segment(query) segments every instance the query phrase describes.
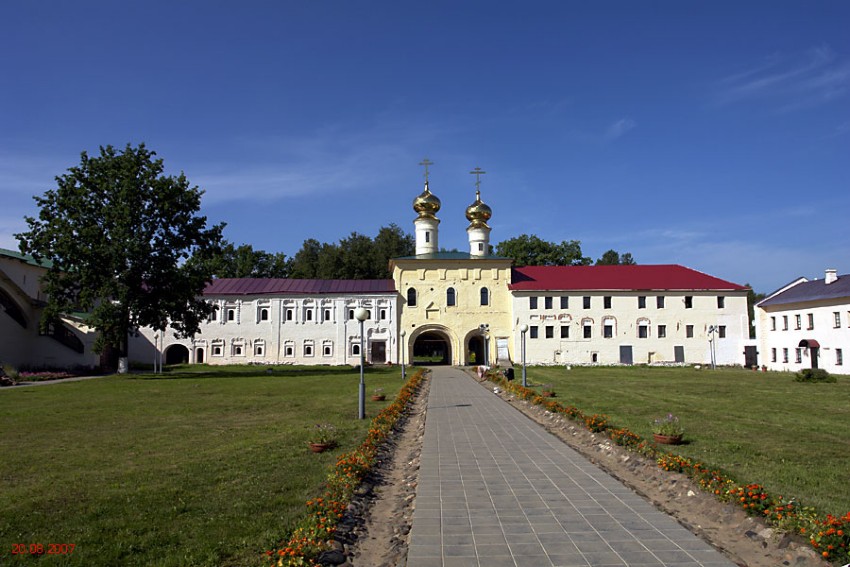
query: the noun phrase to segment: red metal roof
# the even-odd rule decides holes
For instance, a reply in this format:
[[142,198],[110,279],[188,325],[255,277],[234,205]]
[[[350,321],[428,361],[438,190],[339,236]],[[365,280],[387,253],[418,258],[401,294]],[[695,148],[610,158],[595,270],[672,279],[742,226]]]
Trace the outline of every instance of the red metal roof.
[[204,295],[257,295],[280,294],[364,294],[393,293],[395,289],[393,280],[328,280],[306,279],[254,278],[221,278],[213,281],[205,287]]
[[746,287],[714,277],[680,265],[607,265],[603,266],[529,266],[512,269],[512,282],[508,289],[519,291],[554,290],[729,290],[744,291]]

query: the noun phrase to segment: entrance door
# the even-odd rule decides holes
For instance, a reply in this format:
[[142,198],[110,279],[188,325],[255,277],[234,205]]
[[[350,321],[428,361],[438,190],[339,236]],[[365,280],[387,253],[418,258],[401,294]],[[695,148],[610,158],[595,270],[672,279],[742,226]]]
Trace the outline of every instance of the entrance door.
[[758,352],[756,346],[752,345],[753,346],[745,346],[745,352],[744,350],[745,360],[745,367],[750,368],[758,366]]
[[473,365],[481,365],[485,364],[485,350],[483,338],[479,336],[472,336],[469,340],[468,349],[469,353],[468,364]]
[[508,338],[496,338],[497,352],[497,363],[504,361],[509,361]]
[[622,346],[622,344],[619,348],[620,352],[620,363],[629,365],[633,364],[633,355],[632,346]]
[[818,367],[818,353],[819,349],[818,347],[810,346],[810,350],[811,368],[816,370]]
[[196,351],[196,358],[195,362],[201,365],[204,361],[204,350],[201,348],[197,348]]
[[678,363],[685,363],[684,347],[682,346],[674,346],[674,361]]
[[386,341],[376,341],[371,343],[371,361],[373,364],[382,363],[386,362]]

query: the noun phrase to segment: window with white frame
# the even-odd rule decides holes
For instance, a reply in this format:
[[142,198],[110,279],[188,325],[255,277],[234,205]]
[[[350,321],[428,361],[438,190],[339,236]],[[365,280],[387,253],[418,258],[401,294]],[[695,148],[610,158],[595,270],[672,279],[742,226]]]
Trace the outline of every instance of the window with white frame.
[[415,307],[417,304],[417,293],[415,288],[412,287],[407,290],[407,305],[410,307]]
[[214,356],[223,356],[224,349],[224,345],[223,341],[213,341],[211,347],[213,357]]
[[240,341],[234,341],[232,345],[232,356],[245,356],[245,346],[244,342]]
[[834,317],[834,328],[840,328],[841,324],[841,321],[840,312],[835,312],[833,313]]
[[208,321],[211,322],[217,321],[218,315],[218,307],[214,305],[210,314],[209,317]]
[[446,306],[456,306],[456,292],[453,287],[449,287],[446,292]]
[[777,360],[777,349],[775,348],[771,348],[771,362],[776,362]]
[[803,348],[796,348],[795,351],[795,362],[799,364],[802,363],[803,352]]
[[323,312],[323,320],[326,321],[331,321],[332,319],[332,314],[331,309],[324,309]]
[[324,341],[322,347],[322,355],[325,357],[329,357],[333,356],[333,343],[330,341]]
[[284,357],[291,358],[295,356],[295,345],[293,341],[286,341],[284,344]]
[[665,306],[665,296],[657,296],[656,299],[656,307],[659,309],[663,309]]
[[359,342],[353,342],[351,346],[351,355],[357,357],[361,356],[360,355],[360,346]]
[[386,320],[387,318],[387,310],[385,309],[381,309],[380,312],[380,320]]
[[658,339],[659,338],[666,338],[666,325],[658,325],[657,332]]
[[314,344],[312,340],[305,340],[303,346],[304,357],[310,357],[314,356]]
[[783,359],[782,362],[784,363],[788,363],[789,361],[789,349],[787,348],[783,348],[782,351],[783,355]]
[[616,334],[616,320],[612,317],[603,317],[602,322],[603,338],[613,338]]
[[612,296],[604,296],[603,299],[603,308],[606,309],[611,309],[612,307]]
[[842,366],[843,364],[843,352],[842,348],[837,348],[835,349],[836,357],[836,365],[838,366]]
[[814,314],[812,313],[808,313],[807,315],[808,325],[807,329],[809,330],[813,330],[814,328]]
[[592,330],[593,320],[587,318],[582,320],[583,338],[588,339],[592,338]]
[[533,296],[529,298],[529,309],[532,310],[536,310],[538,307],[538,298]]
[[583,308],[586,309],[590,309],[591,307],[591,297],[589,296],[583,296]]
[[547,297],[544,297],[544,309],[548,310],[553,309],[553,297],[549,296],[545,296]]
[[538,326],[534,325],[529,327],[529,338],[532,339],[537,339],[539,334],[539,330]]
[[235,321],[236,317],[236,311],[234,308],[230,308],[228,309],[227,310],[227,321]]
[[545,338],[554,338],[554,326],[546,326],[545,329]]
[[646,307],[646,296],[638,296],[638,309],[645,309]]
[[776,330],[776,317],[774,316],[773,315],[770,319],[771,323],[771,330],[774,331]]
[[489,296],[489,289],[483,286],[480,291],[480,305],[485,306],[489,305],[490,301]]
[[802,329],[802,317],[800,314],[796,314],[795,317],[795,329],[798,330]]
[[562,325],[560,328],[560,338],[565,339],[569,338],[569,329],[570,329],[568,325]]
[[718,296],[717,299],[717,308],[720,309],[724,309],[725,307],[725,296]]
[[648,320],[638,320],[638,338],[643,339],[649,338],[649,328],[650,326]]
[[294,310],[290,308],[289,308],[285,310],[285,320],[288,321],[292,321],[294,316]]
[[693,296],[685,296],[684,299],[685,309],[689,309],[693,308]]
[[725,325],[721,325],[719,326],[718,327],[718,338],[722,339],[726,338],[727,334],[726,331],[726,327]]
[[694,325],[686,325],[686,338],[694,338]]
[[568,309],[569,307],[569,297],[567,296],[561,296],[560,299],[560,308],[563,309]]
[[304,312],[305,318],[304,316],[305,321],[312,321],[313,319],[313,309],[309,308],[306,308]]
[[789,328],[789,324],[788,317],[787,315],[783,315],[782,320],[783,318],[783,331],[787,331]]
[[253,349],[254,351],[254,356],[259,357],[265,357],[265,341],[262,339],[258,339],[254,341]]

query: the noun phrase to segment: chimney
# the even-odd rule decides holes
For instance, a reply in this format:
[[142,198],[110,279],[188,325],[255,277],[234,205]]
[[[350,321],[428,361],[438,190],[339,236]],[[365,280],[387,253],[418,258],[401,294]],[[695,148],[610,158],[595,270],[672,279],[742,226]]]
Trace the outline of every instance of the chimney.
[[825,269],[825,284],[830,284],[838,280],[837,273],[837,269]]

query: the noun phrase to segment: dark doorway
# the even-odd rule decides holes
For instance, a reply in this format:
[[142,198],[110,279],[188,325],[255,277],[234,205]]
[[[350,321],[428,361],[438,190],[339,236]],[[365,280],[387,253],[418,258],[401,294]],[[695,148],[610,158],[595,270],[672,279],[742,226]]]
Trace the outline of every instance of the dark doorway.
[[196,358],[195,362],[199,364],[205,363],[204,362],[204,350],[203,348],[199,348],[197,349],[196,350]]
[[484,342],[481,336],[474,336],[469,339],[469,353],[468,364],[473,365],[482,365],[486,364],[485,359]]
[[808,348],[810,357],[811,365],[812,369],[818,369],[818,355],[820,346],[818,341],[813,339],[804,339],[799,342],[798,347],[803,348]]
[[753,345],[754,346],[745,346],[745,352],[744,350],[745,360],[745,367],[747,368],[758,367],[758,354],[757,347]]
[[371,361],[373,364],[382,363],[386,362],[386,341],[376,341],[371,343]]
[[674,361],[677,363],[684,363],[685,361],[684,346],[674,346]]
[[619,346],[620,354],[620,363],[629,365],[633,364],[633,355],[632,346]]
[[189,362],[189,352],[188,348],[182,345],[176,344],[177,345],[172,345],[167,348],[165,354],[165,365],[186,364]]
[[415,365],[446,365],[451,363],[451,351],[449,343],[447,339],[443,334],[431,331],[423,333],[417,338],[413,346],[413,358],[412,363]]

